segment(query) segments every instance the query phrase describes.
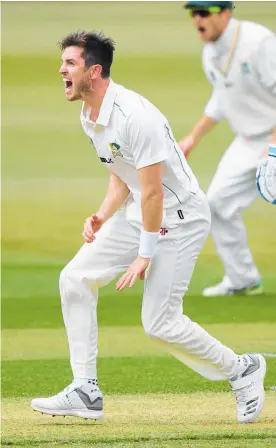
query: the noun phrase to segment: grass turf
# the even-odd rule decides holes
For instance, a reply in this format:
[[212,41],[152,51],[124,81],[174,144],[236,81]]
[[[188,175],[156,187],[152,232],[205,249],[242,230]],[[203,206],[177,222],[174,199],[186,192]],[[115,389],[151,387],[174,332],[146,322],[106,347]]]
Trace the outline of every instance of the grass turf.
[[119,444],[145,442],[158,444],[167,442],[169,447],[170,442],[202,441],[201,443],[221,440],[221,447],[225,441],[239,441],[241,447],[245,440],[249,441],[262,440],[263,446],[275,440],[276,433],[275,420],[274,396],[272,392],[267,393],[267,398],[262,417],[259,421],[250,425],[240,425],[235,422],[235,406],[233,398],[230,393],[200,393],[188,394],[159,394],[111,396],[106,397],[106,416],[103,422],[86,421],[74,417],[62,418],[43,415],[30,409],[28,399],[5,399],[3,403],[4,425],[5,436],[3,442],[8,440],[15,445],[39,446],[44,442],[59,442],[61,446],[65,445],[76,446],[85,443],[95,445],[102,443]]

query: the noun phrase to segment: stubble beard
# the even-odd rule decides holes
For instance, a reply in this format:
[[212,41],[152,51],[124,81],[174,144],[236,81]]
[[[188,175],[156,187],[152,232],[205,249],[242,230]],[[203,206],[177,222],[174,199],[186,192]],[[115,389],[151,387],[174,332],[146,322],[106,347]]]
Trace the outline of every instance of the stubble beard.
[[84,81],[81,81],[76,90],[75,94],[69,98],[67,98],[69,102],[70,101],[75,101],[80,100],[89,95],[92,91],[92,89],[90,85],[87,81],[83,80]]

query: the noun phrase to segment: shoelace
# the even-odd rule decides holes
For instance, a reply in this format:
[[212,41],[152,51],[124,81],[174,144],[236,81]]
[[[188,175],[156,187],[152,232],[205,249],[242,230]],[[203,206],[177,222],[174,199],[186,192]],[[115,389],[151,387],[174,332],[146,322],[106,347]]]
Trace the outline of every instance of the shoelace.
[[63,391],[59,392],[57,395],[62,397],[65,392],[66,396],[67,394],[74,390],[75,387],[72,382],[71,384],[64,388]]
[[[76,388],[76,386],[73,381],[73,383],[72,383],[63,389],[64,390],[60,392],[57,394],[62,396],[65,392],[66,395],[71,392]],[[99,388],[97,384],[93,384],[90,391],[92,392],[96,392],[99,391]]]

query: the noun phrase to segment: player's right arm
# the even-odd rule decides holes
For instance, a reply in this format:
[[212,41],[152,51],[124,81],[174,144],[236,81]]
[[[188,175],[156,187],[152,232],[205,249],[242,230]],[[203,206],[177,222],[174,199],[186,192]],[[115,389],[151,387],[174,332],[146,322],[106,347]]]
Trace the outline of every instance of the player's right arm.
[[112,217],[117,210],[123,205],[128,197],[130,192],[126,184],[114,173],[110,171],[110,176],[108,190],[104,200],[102,204],[96,214],[90,216],[85,220],[83,234],[82,233],[84,240],[88,243],[94,242],[95,237],[95,233],[99,231],[102,226],[108,219]]
[[212,130],[217,123],[217,121],[213,119],[213,118],[206,115],[203,115],[196,125],[194,127],[190,133],[178,143],[178,144],[180,148],[183,152],[186,158],[188,156],[190,152],[199,142],[206,134]]
[[[213,88],[212,94],[204,110],[204,114],[203,115],[193,128],[191,132],[178,143],[180,148],[183,152],[186,158],[190,152],[200,141],[204,136],[212,130],[219,121],[223,118],[223,114],[221,110],[220,105],[219,91],[214,87]],[[212,78],[211,73],[208,67],[208,49],[206,46],[203,51],[203,68],[206,76],[210,84],[213,85],[214,81]]]

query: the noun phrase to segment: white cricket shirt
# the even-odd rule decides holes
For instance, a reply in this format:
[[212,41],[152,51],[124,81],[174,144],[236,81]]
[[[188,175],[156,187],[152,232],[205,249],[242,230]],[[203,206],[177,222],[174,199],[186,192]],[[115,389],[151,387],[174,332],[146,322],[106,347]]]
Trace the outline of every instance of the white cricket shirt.
[[[246,137],[252,137],[271,132],[272,128],[276,126],[276,36],[268,29],[261,25],[246,21],[239,21],[232,18],[222,36],[215,42],[205,44],[203,51],[203,65],[206,76],[213,87],[213,93],[205,109],[205,114],[218,121],[226,117],[235,134]],[[227,74],[221,70],[227,65],[227,60],[237,33],[237,41]],[[239,26],[239,33],[236,31]]]
[[90,139],[97,152],[100,160],[105,166],[116,174],[128,187],[132,194],[135,201],[140,203],[141,195],[141,187],[138,176],[137,170],[162,161],[162,180],[164,192],[164,209],[169,208],[185,202],[190,196],[198,191],[199,187],[197,181],[184,156],[174,138],[167,120],[155,106],[142,96],[111,81],[105,94],[97,121],[94,123],[90,120],[91,108],[83,104],[80,117],[83,130]]

